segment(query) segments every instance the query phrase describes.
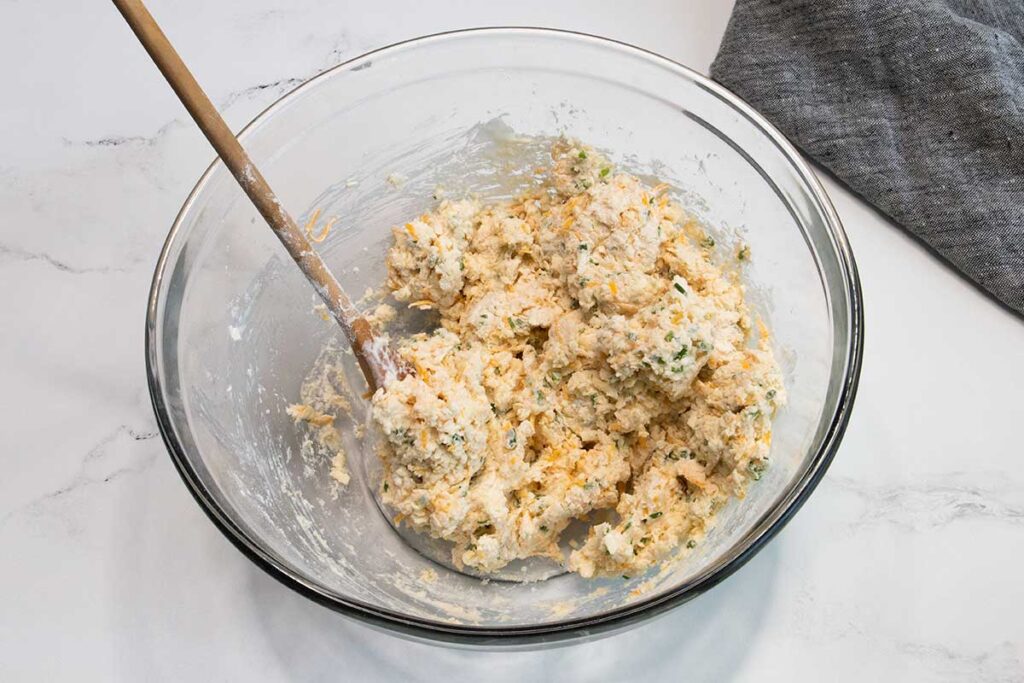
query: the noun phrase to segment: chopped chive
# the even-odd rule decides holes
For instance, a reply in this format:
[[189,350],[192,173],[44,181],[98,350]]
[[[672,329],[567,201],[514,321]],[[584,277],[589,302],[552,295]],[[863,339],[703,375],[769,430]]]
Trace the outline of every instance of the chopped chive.
[[760,480],[767,464],[763,462],[751,461],[748,466],[748,470],[752,478],[756,481]]
[[775,389],[770,389],[766,394],[766,398],[770,400],[774,398],[775,397],[777,393]]
[[630,580],[630,576],[623,574],[622,577],[625,580]]
[[389,484],[386,482],[384,482],[383,485],[383,491],[386,492],[389,490]]
[[548,527],[546,525],[542,525],[538,528],[543,532],[547,532],[548,531]]
[[581,150],[578,154],[578,158],[582,160],[587,158],[587,154],[585,150]]
[[628,530],[631,526],[632,525],[632,521],[631,520],[623,527],[623,531],[624,531]]
[[689,540],[686,544],[687,549],[692,549],[696,547],[696,542],[693,540]]
[[670,331],[664,337],[665,341],[671,342],[674,338],[675,337],[674,332]]
[[611,169],[609,167],[606,167],[602,168],[599,174],[600,177],[603,178],[609,175]]
[[657,511],[650,514],[649,518],[653,520],[658,518],[662,516],[664,514],[660,511]]
[[586,251],[589,249],[589,245],[586,243],[581,243],[578,247],[579,252],[580,251]]
[[674,288],[679,292],[684,295],[688,295],[685,289],[678,283],[673,283]]

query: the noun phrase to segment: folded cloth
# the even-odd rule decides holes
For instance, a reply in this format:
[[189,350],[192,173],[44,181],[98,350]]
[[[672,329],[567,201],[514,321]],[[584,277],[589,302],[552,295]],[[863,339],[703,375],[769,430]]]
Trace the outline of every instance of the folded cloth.
[[1024,0],[738,0],[718,55],[711,68],[712,77],[751,103],[808,154],[862,197],[920,239],[985,290],[1020,314],[1024,314]]

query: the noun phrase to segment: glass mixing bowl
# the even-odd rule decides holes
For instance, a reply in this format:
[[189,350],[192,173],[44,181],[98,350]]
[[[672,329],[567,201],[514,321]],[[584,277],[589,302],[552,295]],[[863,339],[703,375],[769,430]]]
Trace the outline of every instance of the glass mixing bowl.
[[[754,256],[744,270],[750,301],[772,330],[790,399],[775,423],[771,467],[743,500],[729,503],[698,550],[648,576],[588,581],[569,573],[534,583],[473,578],[435,563],[396,533],[373,500],[373,450],[355,436],[365,408],[357,404],[345,436],[353,481],[340,491],[328,475],[330,463],[303,455],[300,432],[286,413],[323,344],[340,341],[339,329],[315,314],[313,292],[219,161],[206,171],[178,215],[157,265],[148,310],[146,343],[150,392],[163,437],[185,483],[211,519],[240,550],[282,583],[338,611],[401,634],[465,643],[550,642],[609,632],[677,606],[720,582],[761,548],[802,504],[825,472],[845,429],[858,381],[862,346],[861,296],[853,258],[835,211],[812,172],[780,133],[730,92],[678,64],[640,49],[585,35],[538,29],[481,29],[427,37],[385,48],[340,65],[300,86],[257,117],[239,136],[284,203],[304,222],[315,208],[341,218],[319,248],[349,293],[382,284],[390,227],[433,206],[433,193],[501,198],[523,186],[544,156],[547,139],[565,133],[600,148],[622,169],[665,182],[728,250],[743,240]],[[351,362],[345,370],[358,383],[358,370]]]

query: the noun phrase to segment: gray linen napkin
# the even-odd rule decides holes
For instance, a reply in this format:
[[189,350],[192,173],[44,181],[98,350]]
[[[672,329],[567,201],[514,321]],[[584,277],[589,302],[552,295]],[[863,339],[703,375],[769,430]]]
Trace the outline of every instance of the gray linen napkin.
[[936,251],[986,291],[1020,314],[1024,314],[1024,0],[738,0],[717,58],[711,68],[712,77],[751,103],[809,155],[852,189]]

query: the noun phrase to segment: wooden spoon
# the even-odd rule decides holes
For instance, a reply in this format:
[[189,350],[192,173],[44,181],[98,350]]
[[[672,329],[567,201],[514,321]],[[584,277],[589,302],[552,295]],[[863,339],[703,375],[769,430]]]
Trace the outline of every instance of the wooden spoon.
[[183,104],[239,184],[313,286],[345,333],[372,392],[392,380],[408,374],[408,369],[400,360],[385,338],[376,335],[367,320],[359,314],[342,288],[290,215],[281,205],[271,189],[147,9],[140,0],[112,0]]

